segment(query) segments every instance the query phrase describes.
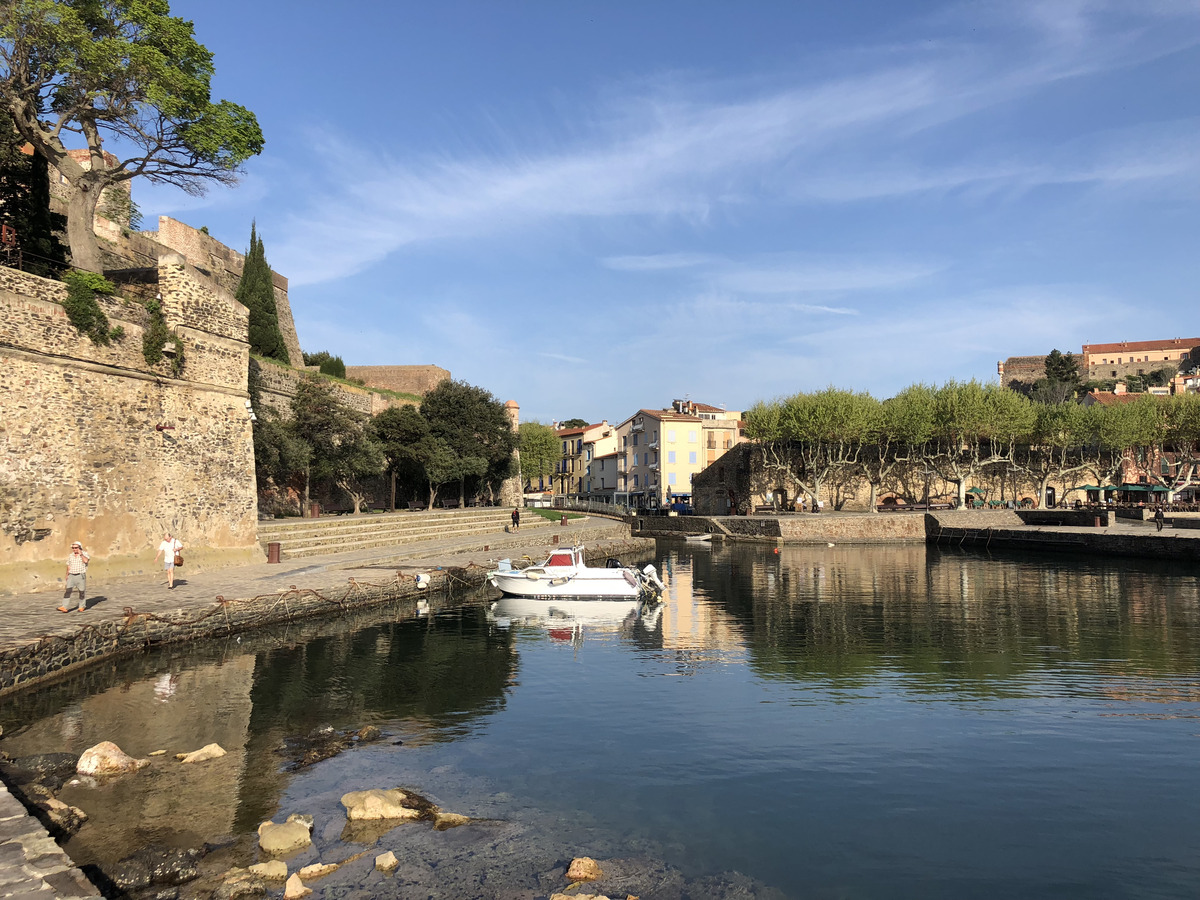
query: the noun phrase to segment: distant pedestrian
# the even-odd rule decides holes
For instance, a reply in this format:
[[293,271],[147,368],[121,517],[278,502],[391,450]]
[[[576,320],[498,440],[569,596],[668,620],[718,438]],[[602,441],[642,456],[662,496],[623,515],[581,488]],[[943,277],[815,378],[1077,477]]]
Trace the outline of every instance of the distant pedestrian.
[[1157,531],[1162,531],[1164,526],[1164,513],[1162,507],[1160,506],[1155,509],[1154,516]]
[[516,532],[519,531],[520,523],[520,514],[519,507],[514,507],[514,508],[511,514],[512,526],[512,531]]
[[168,588],[172,590],[177,556],[183,548],[183,544],[167,530],[155,556],[156,562],[159,556],[163,556],[163,564],[166,575]]
[[72,591],[77,590],[79,595],[77,611],[86,611],[86,572],[90,557],[83,549],[81,543],[77,541],[72,544],[70,555],[67,559],[66,568],[66,586],[64,596],[64,604],[58,607],[58,611],[66,613],[71,611],[70,600]]

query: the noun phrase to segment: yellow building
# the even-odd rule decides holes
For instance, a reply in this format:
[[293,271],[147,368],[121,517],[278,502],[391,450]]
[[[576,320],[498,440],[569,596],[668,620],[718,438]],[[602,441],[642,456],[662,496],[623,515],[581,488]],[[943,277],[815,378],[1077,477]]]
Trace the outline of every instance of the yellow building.
[[638,508],[655,509],[678,503],[690,504],[693,478],[728,449],[741,441],[740,413],[685,400],[674,400],[671,408],[659,410],[642,409],[617,426],[617,484],[614,501]]

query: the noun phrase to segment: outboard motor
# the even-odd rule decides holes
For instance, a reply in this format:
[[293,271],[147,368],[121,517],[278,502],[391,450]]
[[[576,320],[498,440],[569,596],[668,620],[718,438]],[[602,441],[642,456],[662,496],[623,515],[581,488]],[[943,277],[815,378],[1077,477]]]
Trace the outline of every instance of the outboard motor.
[[659,577],[655,568],[652,564],[648,564],[643,568],[642,573],[648,582],[656,588],[660,592],[665,590],[666,586]]

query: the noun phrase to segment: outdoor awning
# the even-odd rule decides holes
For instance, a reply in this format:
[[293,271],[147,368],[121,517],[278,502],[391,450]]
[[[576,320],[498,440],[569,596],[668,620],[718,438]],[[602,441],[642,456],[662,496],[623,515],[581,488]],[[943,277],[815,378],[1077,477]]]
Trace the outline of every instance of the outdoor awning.
[[977,487],[973,487],[966,490],[966,493],[971,494],[985,494],[986,492],[985,490]]

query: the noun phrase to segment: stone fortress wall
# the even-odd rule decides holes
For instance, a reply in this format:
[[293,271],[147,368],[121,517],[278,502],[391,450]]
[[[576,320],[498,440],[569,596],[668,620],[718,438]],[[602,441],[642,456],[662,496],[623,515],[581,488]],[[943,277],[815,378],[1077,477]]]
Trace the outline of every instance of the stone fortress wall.
[[451,379],[451,373],[447,370],[434,365],[401,365],[397,366],[346,366],[346,373],[348,378],[363,380],[368,386],[403,393],[423,395],[432,390],[443,381]]
[[90,573],[103,577],[133,575],[154,570],[153,558],[164,529],[169,527],[184,542],[189,565],[227,565],[260,560],[251,425],[246,404],[248,360],[247,311],[228,294],[203,282],[179,254],[164,254],[154,271],[167,325],[183,341],[186,364],[181,378],[172,377],[169,359],[148,367],[140,350],[148,314],[137,301],[100,298],[111,324],[124,328],[124,339],[99,347],[71,325],[62,306],[65,285],[0,267],[0,438],[6,449],[0,460],[0,591],[37,591],[61,582],[71,541],[80,540],[93,558]]
[[[244,264],[244,256],[201,231],[167,216],[160,216],[158,232],[143,232],[144,236],[167,248],[183,255],[189,264],[212,278],[217,284],[231,295],[236,295]],[[273,285],[280,330],[289,355],[290,364],[298,369],[303,366],[302,352],[289,301],[289,283],[287,278],[272,270]]]

